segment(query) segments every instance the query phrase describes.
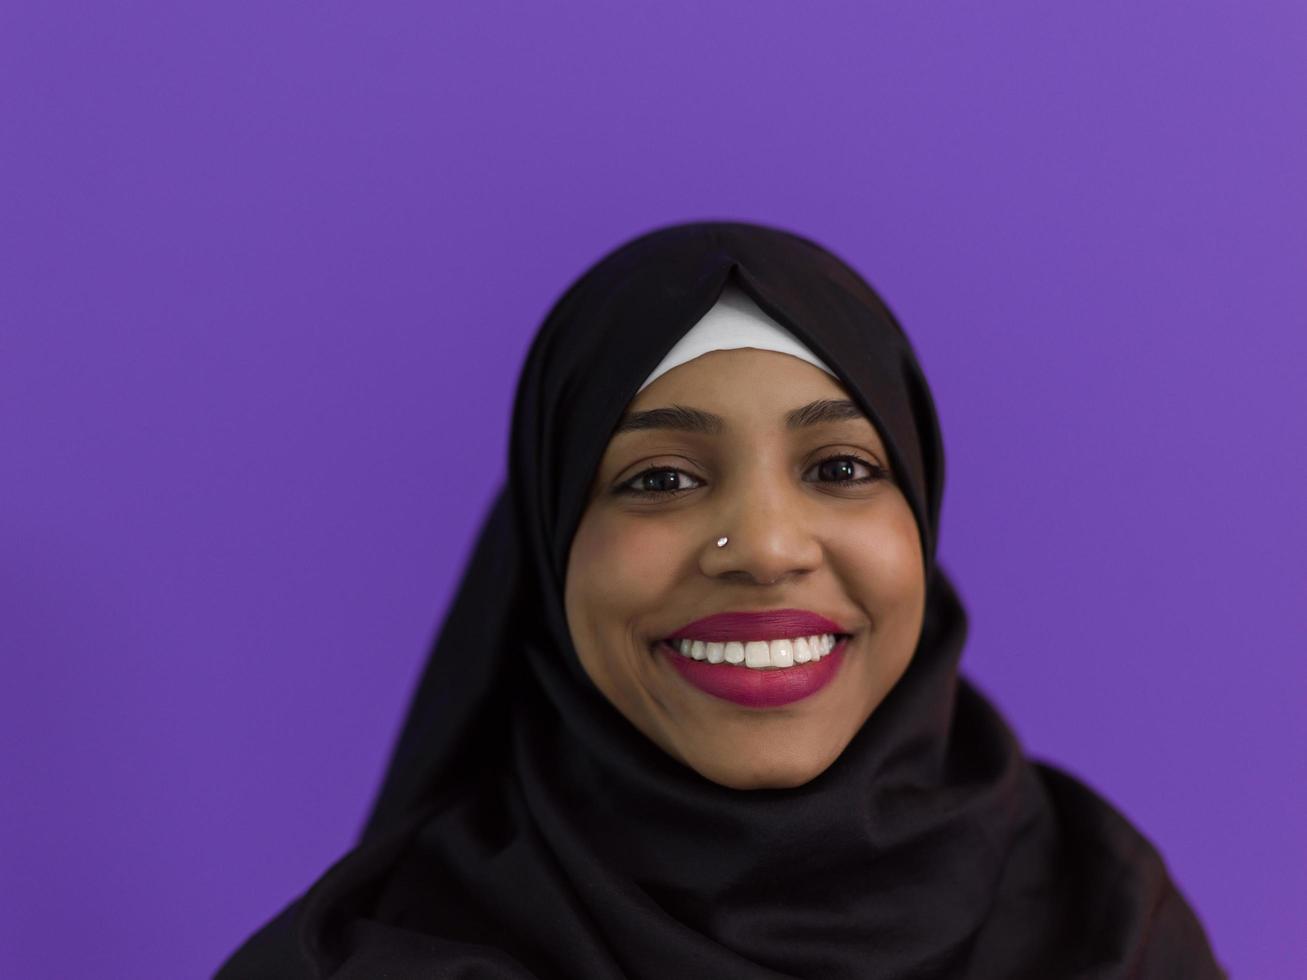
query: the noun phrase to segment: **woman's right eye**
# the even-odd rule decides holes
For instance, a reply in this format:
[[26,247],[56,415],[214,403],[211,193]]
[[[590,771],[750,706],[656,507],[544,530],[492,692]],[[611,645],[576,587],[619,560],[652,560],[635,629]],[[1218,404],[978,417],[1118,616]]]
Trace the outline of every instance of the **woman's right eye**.
[[692,481],[697,485],[701,485],[702,481],[679,469],[664,467],[647,469],[615,487],[615,492],[639,496],[672,495],[694,489],[695,486],[686,485],[686,481]]

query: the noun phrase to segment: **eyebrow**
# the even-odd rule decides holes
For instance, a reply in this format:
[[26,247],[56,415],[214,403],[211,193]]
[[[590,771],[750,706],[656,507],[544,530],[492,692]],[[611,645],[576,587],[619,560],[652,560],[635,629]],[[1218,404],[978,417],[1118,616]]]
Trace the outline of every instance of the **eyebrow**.
[[[724,426],[724,419],[716,414],[683,406],[676,405],[624,414],[613,435],[636,430],[665,429],[695,433],[718,434]],[[791,430],[826,423],[859,419],[869,421],[859,407],[852,401],[845,399],[813,401],[785,414],[785,426]]]

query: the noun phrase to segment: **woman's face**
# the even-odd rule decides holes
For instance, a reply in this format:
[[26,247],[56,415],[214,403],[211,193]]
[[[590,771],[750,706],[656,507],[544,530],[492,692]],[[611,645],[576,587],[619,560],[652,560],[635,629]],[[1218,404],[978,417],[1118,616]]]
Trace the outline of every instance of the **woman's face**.
[[[876,429],[858,410],[793,413],[814,403],[848,401],[848,392],[825,371],[787,354],[746,348],[706,353],[660,376],[633,399],[625,418],[639,423],[616,432],[605,451],[569,555],[564,600],[570,633],[584,669],[612,704],[649,739],[708,779],[736,789],[797,787],[819,775],[834,761],[905,671],[919,638],[926,603],[923,559],[915,517],[888,469],[888,455]],[[665,639],[713,613],[805,610],[831,620],[850,635],[825,686],[798,700],[771,707],[749,706],[708,692],[684,678]],[[695,428],[668,425],[668,414],[639,417],[637,413],[676,407],[719,417]],[[756,671],[743,664],[713,663],[694,662],[700,671]],[[768,683],[795,668],[773,667]]]

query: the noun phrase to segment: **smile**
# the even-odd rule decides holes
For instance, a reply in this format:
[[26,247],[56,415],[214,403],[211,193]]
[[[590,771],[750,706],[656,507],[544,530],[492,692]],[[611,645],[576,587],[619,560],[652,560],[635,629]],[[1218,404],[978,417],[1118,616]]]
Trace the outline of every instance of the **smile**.
[[683,639],[667,643],[683,657],[712,664],[725,663],[760,670],[778,670],[817,661],[830,654],[844,634],[824,633],[805,637],[726,642]]
[[656,644],[656,649],[686,683],[714,697],[752,708],[773,708],[810,697],[830,683],[838,671],[851,634],[840,623],[801,608],[775,610],[719,613],[691,622]]
[[[791,641],[788,637],[773,641],[721,642],[688,641],[690,653],[686,653],[666,640],[655,645],[660,655],[683,681],[712,697],[749,708],[763,709],[780,707],[810,697],[832,682],[840,669],[850,637],[846,635],[820,634]],[[771,656],[777,644],[783,661],[786,647],[808,649],[809,661],[784,667],[775,664],[761,665],[762,658]],[[703,659],[694,659],[696,645],[702,646]],[[722,658],[719,663],[708,660],[718,649]],[[731,663],[726,657],[741,658],[739,663]],[[747,662],[752,656],[755,666]]]
[[783,608],[771,610],[722,612],[688,623],[664,639],[664,643],[687,658],[712,664],[723,663],[761,670],[786,669],[822,660],[850,633],[842,625],[826,617],[804,609]]

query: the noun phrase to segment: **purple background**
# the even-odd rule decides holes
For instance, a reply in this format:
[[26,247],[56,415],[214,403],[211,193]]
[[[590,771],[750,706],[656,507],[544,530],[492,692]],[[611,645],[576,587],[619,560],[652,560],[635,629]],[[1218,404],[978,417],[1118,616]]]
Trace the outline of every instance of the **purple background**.
[[938,401],[950,455],[940,552],[973,616],[964,667],[1005,712],[1031,752],[1083,776],[1154,839],[1236,977],[1290,977],[1307,968],[1307,788],[1307,523],[1302,502],[1307,332],[1307,6],[1301,3],[889,4],[695,3],[526,5],[415,3],[30,3],[0,6],[0,844],[0,976],[206,977],[234,947],[340,857],[361,825],[412,685],[504,465],[510,400],[527,343],[559,291],[606,249],[659,223],[735,217],[787,225],[841,252],[884,293],[913,338]]

